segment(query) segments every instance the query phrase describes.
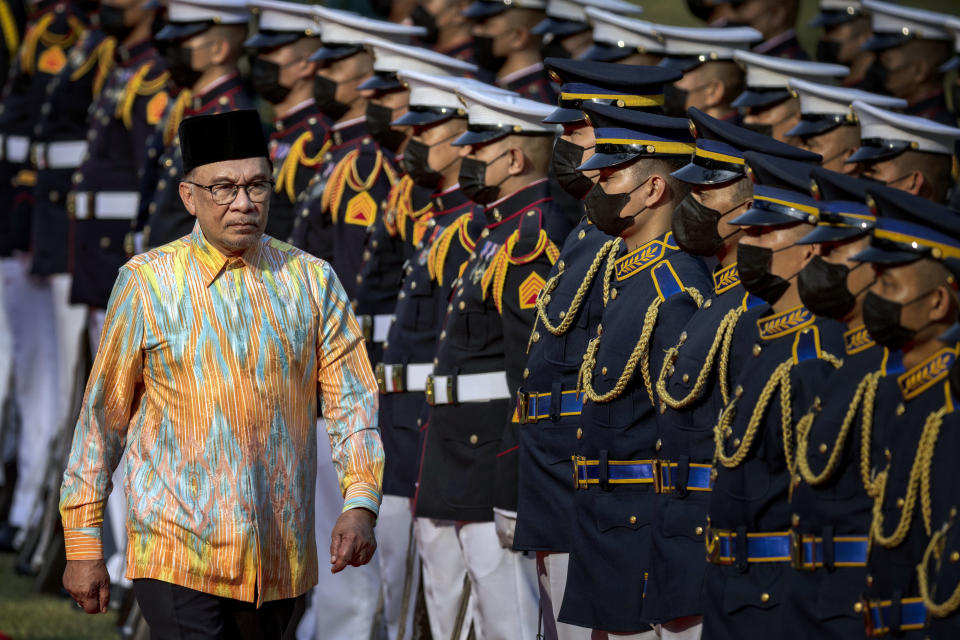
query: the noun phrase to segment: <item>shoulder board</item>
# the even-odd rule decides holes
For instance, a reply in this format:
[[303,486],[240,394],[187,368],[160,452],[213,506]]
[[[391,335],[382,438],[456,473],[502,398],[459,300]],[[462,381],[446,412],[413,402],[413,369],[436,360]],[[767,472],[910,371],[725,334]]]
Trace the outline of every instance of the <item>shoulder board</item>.
[[662,302],[679,293],[683,293],[685,289],[682,282],[669,261],[665,259],[658,262],[651,271],[651,276],[659,298]]
[[744,311],[747,311],[753,308],[764,304],[764,301],[760,298],[749,293],[745,293],[741,306]]
[[614,272],[618,281],[623,281],[639,273],[655,264],[667,254],[668,250],[673,248],[669,243],[669,236],[663,239],[655,239],[617,259],[614,264]]
[[883,375],[899,375],[905,371],[902,359],[902,351],[896,350],[892,351],[884,347],[884,354],[882,364],[880,370]]
[[805,361],[821,358],[822,354],[818,327],[814,325],[796,333],[793,346],[792,352],[794,364],[798,364]]

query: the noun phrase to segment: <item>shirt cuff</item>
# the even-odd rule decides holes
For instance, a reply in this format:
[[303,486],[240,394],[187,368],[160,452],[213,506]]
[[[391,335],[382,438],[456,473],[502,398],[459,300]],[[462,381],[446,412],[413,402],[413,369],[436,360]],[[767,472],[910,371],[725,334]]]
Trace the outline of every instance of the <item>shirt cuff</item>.
[[355,508],[364,508],[377,515],[379,510],[379,506],[381,501],[381,494],[377,487],[371,484],[358,482],[353,484],[348,487],[345,493],[343,511]]
[[101,528],[80,528],[78,529],[64,529],[64,535],[66,556],[66,560],[98,560],[103,559],[102,532]]

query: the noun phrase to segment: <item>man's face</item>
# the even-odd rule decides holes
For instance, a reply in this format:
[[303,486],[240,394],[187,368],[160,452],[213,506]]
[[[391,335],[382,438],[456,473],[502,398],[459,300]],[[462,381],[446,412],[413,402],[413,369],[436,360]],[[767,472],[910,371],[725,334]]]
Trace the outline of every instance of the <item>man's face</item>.
[[459,173],[460,157],[460,151],[457,147],[453,147],[450,143],[466,129],[466,121],[462,118],[452,118],[428,128],[416,128],[413,138],[430,148],[427,163],[430,169],[446,176],[455,176]]
[[721,216],[717,223],[717,231],[721,238],[731,238],[742,228],[728,222],[747,209],[752,201],[749,190],[744,191],[741,184],[748,179],[744,177],[732,182],[715,185],[692,185],[691,190],[691,196],[703,205],[718,212]]
[[360,96],[357,86],[369,77],[372,73],[372,60],[370,55],[364,51],[354,55],[336,60],[329,61],[317,70],[317,74],[337,83],[335,99],[342,104],[350,104]]
[[818,246],[819,255],[824,261],[832,264],[843,265],[849,269],[846,282],[847,289],[856,296],[856,304],[847,317],[838,319],[847,322],[852,318],[861,316],[862,302],[867,290],[873,283],[875,279],[875,272],[869,263],[856,262],[850,258],[869,246],[869,235],[849,241],[832,243],[823,243]]
[[507,136],[487,144],[479,145],[471,145],[460,147],[460,157],[470,157],[486,164],[485,177],[485,185],[490,186],[502,184],[509,176],[510,154],[506,153],[511,149],[511,136]]
[[708,64],[703,64],[685,73],[681,79],[673,83],[675,87],[687,92],[686,101],[684,107],[685,111],[691,107],[695,107],[702,110],[712,105],[706,104],[706,99],[707,90],[712,84],[714,79],[709,71]]
[[[561,138],[567,141],[577,145],[584,149],[581,160],[581,164],[584,163],[594,155],[596,142],[594,127],[588,125],[584,120],[576,123],[564,124]],[[598,171],[587,171],[582,173],[596,182],[598,175]]]
[[[611,168],[599,171],[596,188],[601,188],[606,194],[629,194],[629,200],[621,210],[619,218],[634,218],[645,206],[645,196],[643,190],[639,188],[645,180],[642,166],[645,160],[641,159],[636,162],[624,165],[617,165]],[[628,232],[636,228],[636,225],[632,225],[628,228]]]
[[409,91],[404,90],[402,91],[392,91],[387,93],[375,91],[362,91],[368,99],[370,103],[379,105],[388,109],[392,112],[390,122],[404,115],[407,111],[409,104]]
[[797,145],[801,148],[823,156],[822,167],[836,172],[849,174],[854,172],[854,165],[845,163],[845,161],[859,145],[859,136],[857,127],[842,125],[825,133],[817,135],[800,138]]
[[259,53],[259,57],[267,61],[278,65],[279,69],[278,81],[281,86],[289,88],[293,86],[297,81],[300,61],[306,63],[306,56],[291,43],[277,48],[263,51]]
[[859,34],[870,32],[858,25],[858,20],[869,21],[869,18],[864,17],[853,21],[849,21],[826,29],[823,39],[841,43],[837,58],[840,64],[848,65],[865,53],[859,48],[865,38]]
[[473,29],[473,35],[479,37],[487,37],[493,39],[493,55],[500,57],[505,57],[511,52],[515,34],[517,29],[510,24],[510,11],[505,11],[476,24]]
[[929,305],[930,297],[926,295],[936,289],[940,282],[930,282],[924,277],[925,271],[920,267],[921,260],[910,263],[888,266],[874,265],[876,280],[870,290],[877,295],[890,301],[901,303],[900,324],[907,329],[919,330],[931,322]]
[[798,222],[784,225],[772,226],[753,226],[744,228],[745,235],[738,240],[741,245],[748,245],[766,248],[773,252],[769,268],[771,273],[785,280],[790,280],[791,286],[795,286],[795,279],[791,280],[805,265],[808,261],[808,248],[802,245],[796,245],[795,242],[812,230],[813,225]]
[[197,185],[212,187],[219,185],[248,185],[265,182],[271,179],[269,163],[265,158],[248,158],[248,159],[224,161],[201,166],[194,170],[191,181],[197,184],[181,183],[180,193],[187,210],[196,217],[206,238],[221,251],[242,252],[257,242],[264,231],[268,217],[270,188],[268,183],[266,197],[260,202],[253,202],[245,189],[240,189],[232,203],[222,205],[215,203],[213,193]]
[[785,134],[799,122],[800,116],[799,101],[795,98],[788,98],[776,104],[766,107],[752,107],[744,118],[744,124],[768,125],[772,127],[771,137],[785,143],[791,144],[794,140]]
[[858,174],[864,177],[882,182],[891,187],[906,190],[911,186],[913,170],[909,165],[907,154],[901,154],[892,158],[871,162],[858,163]]
[[884,83],[884,88],[895,96],[900,97],[909,96],[917,81],[911,59],[907,54],[905,47],[896,47],[879,52],[878,60],[887,70],[887,77]]

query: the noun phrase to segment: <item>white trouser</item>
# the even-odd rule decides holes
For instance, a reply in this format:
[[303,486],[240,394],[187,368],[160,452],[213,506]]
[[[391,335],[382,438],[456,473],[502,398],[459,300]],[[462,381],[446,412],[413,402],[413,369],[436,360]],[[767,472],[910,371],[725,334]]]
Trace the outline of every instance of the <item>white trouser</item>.
[[537,572],[539,581],[541,614],[543,622],[543,635],[546,640],[589,640],[591,633],[589,629],[563,623],[557,621],[562,601],[566,583],[569,557],[569,553],[559,553],[537,552],[536,557]]
[[383,613],[389,640],[412,640],[414,611],[419,583],[419,561],[412,529],[411,499],[399,496],[384,495],[375,531],[378,545],[377,552],[382,579],[383,601]]
[[[461,606],[464,583],[467,573],[454,522],[417,517],[415,521],[415,535],[422,565],[424,595],[430,623],[432,637],[436,640],[452,640]],[[476,596],[471,592],[458,640],[465,640],[475,616]]]
[[[59,386],[57,429],[68,429],[72,434],[74,425],[70,423],[74,390],[79,378],[77,370],[83,333],[86,326],[87,310],[84,305],[73,305],[69,303],[72,278],[70,274],[58,274],[49,277],[53,300],[53,306],[57,338]],[[78,384],[83,384],[86,380],[81,380]]]
[[4,304],[13,342],[14,399],[20,412],[21,426],[17,457],[18,475],[9,517],[10,524],[17,527],[26,527],[35,523],[41,514],[41,500],[52,438],[57,428],[58,369],[53,300],[48,279],[29,276],[29,261],[24,255],[1,260],[4,283]]
[[702,617],[698,616],[690,616],[674,620],[657,626],[658,637],[664,640],[700,640],[702,631]]
[[656,640],[658,637],[657,632],[652,630],[639,633],[620,634],[598,630],[593,630],[590,636],[591,640]]
[[297,631],[297,640],[353,639],[364,640],[370,637],[379,599],[380,573],[376,559],[361,567],[347,566],[341,573],[331,574],[329,562],[330,533],[343,508],[343,498],[340,492],[338,479],[331,459],[332,455],[324,421],[320,419],[317,428],[317,467],[315,521],[319,562],[318,582]]
[[5,292],[4,279],[0,272],[0,486],[4,486],[7,482],[4,470],[5,464],[14,457],[8,453],[15,455],[14,447],[7,447],[16,444],[10,439],[16,435],[12,432],[15,425],[7,423],[7,401],[11,391],[13,356],[13,342],[5,306]]
[[472,586],[477,598],[477,637],[482,640],[519,640],[534,639],[537,633],[538,619],[538,593],[535,561],[532,556],[506,549],[501,546],[493,522],[458,523],[457,531]]

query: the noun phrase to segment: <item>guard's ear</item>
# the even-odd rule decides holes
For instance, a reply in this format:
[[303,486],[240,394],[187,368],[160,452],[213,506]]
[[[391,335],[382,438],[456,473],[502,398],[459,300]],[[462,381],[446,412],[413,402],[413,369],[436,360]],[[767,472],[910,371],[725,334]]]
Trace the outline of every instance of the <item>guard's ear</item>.
[[530,161],[521,147],[512,147],[509,151],[508,175],[515,176],[523,174],[526,170]]
[[[951,316],[956,302],[953,292],[950,289],[950,284],[943,284],[935,289],[933,293],[929,315],[930,321],[936,323],[946,323]],[[954,277],[950,276],[951,280],[951,285]]]
[[196,202],[194,198],[193,186],[185,182],[179,182],[179,194],[186,210],[193,216],[196,217]]
[[705,107],[715,107],[721,105],[723,101],[726,92],[726,88],[722,81],[716,79],[709,82],[707,87],[704,88],[705,96]]

